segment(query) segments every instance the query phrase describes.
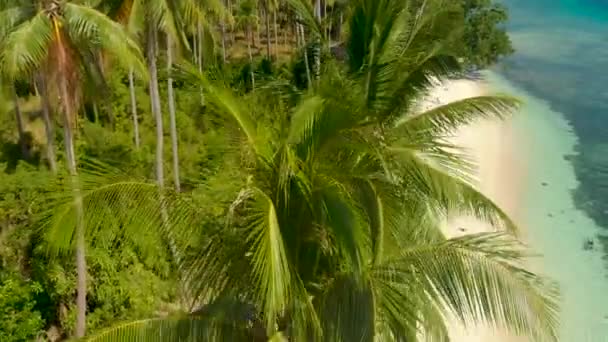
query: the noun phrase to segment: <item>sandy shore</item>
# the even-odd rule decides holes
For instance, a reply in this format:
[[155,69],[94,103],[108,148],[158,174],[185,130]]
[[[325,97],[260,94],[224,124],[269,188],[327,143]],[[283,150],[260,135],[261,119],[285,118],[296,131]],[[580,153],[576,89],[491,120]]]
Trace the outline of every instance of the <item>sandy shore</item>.
[[[483,120],[461,128],[452,141],[452,142],[466,149],[477,165],[477,186],[484,194],[492,199],[517,221],[519,215],[517,206],[524,173],[524,165],[518,165],[513,157],[515,143],[511,120],[504,121],[496,120]],[[463,80],[448,81],[437,87],[427,101],[433,106],[466,98],[483,95],[488,92],[488,87],[481,81]],[[449,328],[452,341],[457,342],[513,342],[527,341],[524,339],[510,336],[488,327],[470,327],[466,329],[458,323],[452,323]],[[445,230],[446,235],[450,237],[483,232],[493,231],[494,228],[473,218],[465,217],[450,218]]]

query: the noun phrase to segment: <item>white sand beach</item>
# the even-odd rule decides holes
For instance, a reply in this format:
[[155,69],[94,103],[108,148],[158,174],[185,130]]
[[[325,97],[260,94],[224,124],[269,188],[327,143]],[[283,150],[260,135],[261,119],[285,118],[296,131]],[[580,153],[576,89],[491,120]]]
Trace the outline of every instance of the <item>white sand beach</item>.
[[[521,189],[523,177],[525,173],[525,165],[519,165],[513,157],[514,147],[512,122],[508,120],[504,121],[496,120],[483,120],[461,128],[451,142],[464,148],[473,159],[476,165],[477,186],[482,192],[493,200],[517,221],[519,216],[518,211],[519,196],[523,193]],[[434,106],[455,101],[466,98],[483,95],[488,92],[488,86],[482,81],[463,79],[447,81],[437,87],[426,101],[427,105]],[[523,339],[509,336],[489,327],[469,327],[465,329],[460,323],[456,322],[449,327],[452,342],[481,342],[492,341],[497,342],[526,341]],[[495,229],[473,218],[467,217],[450,218],[445,228],[448,237],[491,231]]]

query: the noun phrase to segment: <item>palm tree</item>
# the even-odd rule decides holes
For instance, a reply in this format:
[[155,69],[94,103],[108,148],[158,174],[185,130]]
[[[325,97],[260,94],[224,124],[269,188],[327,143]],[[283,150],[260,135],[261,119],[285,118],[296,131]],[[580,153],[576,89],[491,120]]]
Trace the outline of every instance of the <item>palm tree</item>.
[[250,74],[252,85],[252,89],[255,90],[255,83],[254,66],[252,50],[252,43],[254,39],[253,29],[257,24],[258,19],[256,5],[256,0],[243,0],[240,4],[238,12],[237,21],[237,25],[245,29],[246,35],[247,44],[249,60],[250,64]]
[[[85,60],[84,56],[96,51],[103,50],[114,56],[119,65],[129,68],[137,68],[141,65],[138,47],[125,33],[121,27],[93,8],[80,4],[76,1],[15,1],[3,9],[15,16],[4,28],[4,38],[0,49],[0,65],[4,74],[11,79],[33,75],[41,69],[53,81],[48,83],[58,86],[55,90],[59,97],[63,116],[64,142],[66,150],[66,160],[68,169],[73,178],[73,187],[76,204],[81,202],[76,178],[77,172],[77,164],[74,146],[74,129],[76,125],[79,100],[79,85],[82,80],[80,76]],[[86,302],[86,267],[84,232],[85,227],[79,223],[76,236],[77,297],[77,314],[75,336],[80,337],[85,335]],[[76,213],[77,218],[84,215],[81,205]]]
[[[293,340],[359,341],[385,337],[397,340],[415,340],[419,333],[440,340],[448,338],[444,317],[450,313],[466,322],[489,322],[530,336],[556,338],[555,294],[543,286],[542,279],[518,266],[524,256],[521,246],[504,233],[482,234],[446,240],[439,229],[438,213],[466,213],[514,232],[514,224],[497,206],[478,192],[464,177],[461,159],[437,139],[436,132],[451,128],[450,122],[487,115],[501,115],[513,105],[510,99],[500,97],[454,103],[422,114],[411,109],[402,113],[400,124],[389,130],[383,123],[383,116],[371,116],[360,94],[365,90],[355,81],[324,76],[319,88],[324,93],[308,95],[294,108],[286,112],[277,112],[286,103],[268,103],[273,112],[253,116],[257,98],[249,101],[203,79],[210,104],[228,120],[238,125],[243,148],[235,151],[242,161],[243,176],[233,180],[242,185],[228,211],[229,226],[211,233],[207,242],[194,259],[185,260],[182,266],[189,292],[195,297],[191,314],[136,322],[103,332],[90,340],[98,341],[153,337],[161,333],[168,340],[266,340],[278,336]],[[348,95],[334,92],[335,86],[355,90]],[[181,204],[170,208],[183,211]],[[445,121],[430,119],[445,116]]]
[[[181,269],[194,300],[190,313],[165,318],[145,320],[116,327],[91,338],[96,341],[112,341],[127,337],[147,340],[162,335],[165,340],[321,340],[328,341],[419,340],[448,340],[445,317],[454,316],[466,324],[484,322],[539,339],[557,340],[557,296],[550,284],[520,266],[525,254],[512,235],[517,228],[504,212],[476,189],[469,175],[471,166],[458,148],[447,143],[445,138],[461,125],[482,117],[505,117],[518,102],[506,96],[486,96],[455,102],[422,112],[418,100],[432,88],[432,78],[449,76],[458,69],[453,59],[440,55],[441,38],[452,29],[442,21],[435,21],[445,7],[409,7],[399,0],[360,0],[353,3],[349,44],[349,71],[328,65],[313,92],[301,96],[295,107],[283,98],[259,91],[253,96],[239,97],[192,70],[188,72],[204,85],[210,106],[230,124],[239,127],[235,131],[241,142],[228,159],[240,161],[234,169],[242,171],[232,182],[241,185],[227,211],[228,226],[212,231],[196,257],[183,260]],[[442,218],[454,214],[471,215],[502,230],[447,240],[440,229]],[[186,214],[182,203],[166,204],[181,213],[169,219],[177,230]],[[144,204],[141,213],[132,213],[132,217],[146,217],[148,206]]]

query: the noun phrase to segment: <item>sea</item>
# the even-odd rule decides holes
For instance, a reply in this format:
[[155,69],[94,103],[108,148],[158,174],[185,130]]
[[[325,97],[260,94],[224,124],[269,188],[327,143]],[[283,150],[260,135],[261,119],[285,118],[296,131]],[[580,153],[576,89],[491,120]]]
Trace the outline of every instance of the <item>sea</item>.
[[518,136],[516,146],[528,166],[522,214],[528,241],[532,249],[539,254],[532,262],[539,270],[557,282],[561,291],[561,311],[560,342],[608,342],[608,4],[608,0],[500,0],[510,11],[510,22],[506,25],[517,53],[500,62],[488,76],[497,91],[514,94],[525,102],[515,119]]

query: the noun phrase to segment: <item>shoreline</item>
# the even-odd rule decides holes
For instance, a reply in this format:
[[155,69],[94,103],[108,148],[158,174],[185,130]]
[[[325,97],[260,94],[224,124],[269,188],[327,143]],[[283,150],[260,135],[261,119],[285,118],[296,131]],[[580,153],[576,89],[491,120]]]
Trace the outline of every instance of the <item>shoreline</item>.
[[[520,228],[520,239],[525,238],[521,205],[524,194],[526,167],[513,156],[517,151],[513,119],[509,118],[503,121],[494,119],[483,119],[461,128],[448,141],[463,148],[475,164],[475,177],[477,188],[496,203],[509,215],[513,218]],[[466,78],[441,82],[431,93],[426,103],[434,106],[472,97],[484,95],[491,93],[491,87],[485,80]],[[483,342],[487,341],[504,342],[520,342],[528,340],[499,331],[496,327],[478,326],[471,326],[467,328],[451,318],[448,327],[450,337],[452,342]],[[495,231],[494,227],[470,217],[456,217],[448,219],[444,227],[444,232],[448,238],[471,234]]]

